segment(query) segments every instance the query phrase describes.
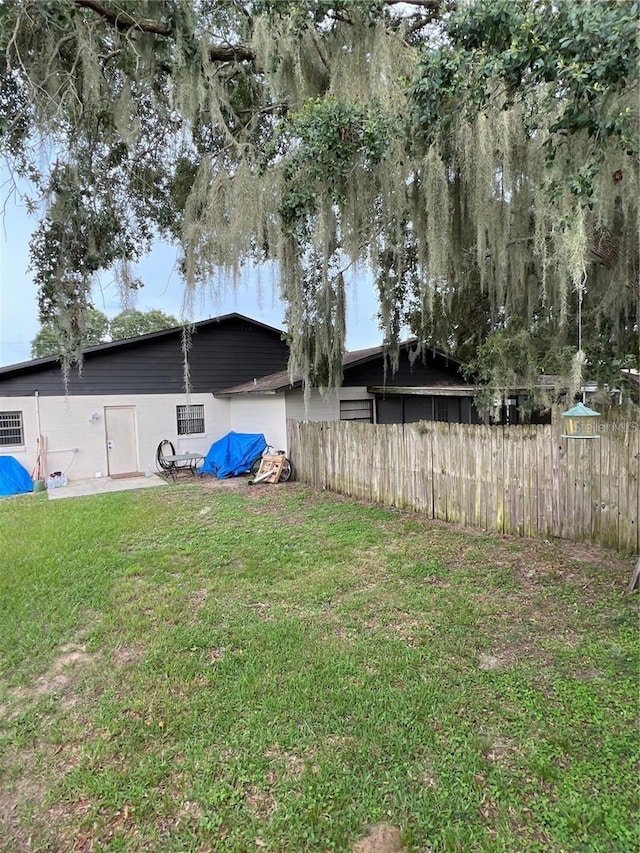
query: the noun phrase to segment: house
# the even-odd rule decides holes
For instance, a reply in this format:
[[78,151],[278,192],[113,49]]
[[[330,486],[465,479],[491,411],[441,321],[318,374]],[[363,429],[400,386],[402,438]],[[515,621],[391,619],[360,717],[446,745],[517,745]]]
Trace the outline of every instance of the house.
[[475,386],[464,380],[459,362],[437,351],[429,350],[414,358],[415,341],[401,344],[398,370],[393,373],[385,367],[385,355],[382,346],[346,353],[343,364],[343,381],[340,388],[323,395],[315,389],[305,398],[301,376],[291,378],[286,370],[219,391],[216,396],[229,398],[237,412],[243,406],[250,409],[260,398],[282,422],[282,443],[285,439],[284,426],[287,419],[324,421],[337,420],[354,420],[375,423],[407,423],[423,420],[432,420],[460,423],[478,423],[480,419],[474,404]]
[[185,394],[181,327],[86,348],[81,374],[72,372],[65,387],[58,358],[49,357],[0,368],[0,453],[14,456],[29,472],[36,469],[39,436],[43,436],[46,472],[61,471],[71,480],[102,476],[120,476],[155,468],[155,450],[163,439],[172,441],[177,452],[206,453],[213,442],[230,432],[263,433],[269,444],[287,450],[286,420],[352,420],[385,424],[432,420],[459,423],[477,423],[480,419],[474,404],[475,386],[464,379],[459,362],[433,349],[415,357],[415,341],[401,344],[397,372],[387,370],[382,346],[345,354],[342,387],[322,395],[316,389],[305,395],[301,377],[290,377],[287,367],[289,352],[281,331],[235,313],[193,324],[189,354],[190,392]]
[[[305,397],[302,376],[290,377],[288,371],[282,371],[216,392],[216,398],[228,397],[237,418],[241,410],[252,412],[257,402],[261,400],[263,417],[269,412],[270,435],[278,437],[277,445],[286,448],[286,423],[288,419],[317,421],[350,420],[382,424],[407,423],[426,421],[473,424],[482,423],[483,419],[475,404],[478,387],[465,379],[461,363],[444,353],[431,349],[417,355],[415,340],[400,344],[398,369],[393,373],[385,364],[385,354],[382,346],[346,353],[343,362],[343,381],[340,388],[322,395],[316,388]],[[522,412],[528,399],[528,388],[513,388],[498,412],[500,422],[506,425],[518,425],[524,422]],[[551,413],[533,411],[526,415],[526,423],[550,423]],[[553,377],[541,377],[541,386],[553,388]]]
[[218,390],[287,368],[288,350],[281,331],[235,313],[193,324],[189,356],[191,392],[185,393],[181,327],[86,348],[81,375],[73,369],[65,390],[59,359],[51,357],[0,368],[0,453],[14,456],[29,472],[33,471],[38,457],[38,436],[43,435],[47,472],[62,471],[71,479],[121,475],[155,468],[155,452],[160,441],[169,438],[179,451],[206,452],[213,442],[230,431],[264,431],[257,415],[247,430],[243,421],[233,422],[228,399],[215,397]]

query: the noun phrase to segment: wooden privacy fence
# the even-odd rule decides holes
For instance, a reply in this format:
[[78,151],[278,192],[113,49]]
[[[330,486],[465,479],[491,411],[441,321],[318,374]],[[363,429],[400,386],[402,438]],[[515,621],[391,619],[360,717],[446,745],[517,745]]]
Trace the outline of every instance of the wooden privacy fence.
[[626,553],[639,551],[640,463],[640,425],[632,420],[601,424],[601,439],[571,440],[560,438],[560,425],[504,427],[423,422],[405,425],[377,425],[346,422],[291,421],[287,424],[289,453],[298,481],[385,504],[416,510],[437,519],[489,530],[525,536],[557,537],[600,544]]

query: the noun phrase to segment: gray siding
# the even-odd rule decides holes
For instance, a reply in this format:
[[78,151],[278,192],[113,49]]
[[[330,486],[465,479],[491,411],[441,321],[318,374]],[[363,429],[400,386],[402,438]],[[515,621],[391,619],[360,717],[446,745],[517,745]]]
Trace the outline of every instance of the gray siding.
[[464,384],[464,380],[458,369],[457,363],[447,360],[441,356],[425,352],[424,361],[420,356],[412,365],[405,350],[400,355],[400,361],[398,370],[395,374],[388,370],[385,383],[384,362],[382,355],[361,365],[347,366],[344,370],[344,386],[380,386],[384,385],[412,387],[419,386],[429,386],[439,384]]
[[[189,356],[191,391],[209,393],[285,369],[288,361],[288,348],[278,332],[237,316],[200,324],[194,329]],[[81,377],[72,369],[67,391],[68,395],[86,395],[178,393],[184,390],[182,338],[180,329],[166,333],[116,344],[85,354]],[[36,390],[43,396],[65,395],[65,391],[60,366],[56,361],[8,370],[0,376],[0,396],[28,396]]]
[[428,352],[411,364],[406,349],[400,353],[399,367],[396,373],[388,372],[385,380],[383,355],[369,360],[364,364],[346,367],[344,373],[344,386],[364,385],[376,387],[387,386],[390,393],[376,395],[377,421],[382,424],[410,423],[422,420],[440,420],[453,423],[477,423],[478,419],[472,398],[459,396],[443,396],[393,393],[394,388],[464,385],[465,381],[455,361],[448,361],[445,357]]

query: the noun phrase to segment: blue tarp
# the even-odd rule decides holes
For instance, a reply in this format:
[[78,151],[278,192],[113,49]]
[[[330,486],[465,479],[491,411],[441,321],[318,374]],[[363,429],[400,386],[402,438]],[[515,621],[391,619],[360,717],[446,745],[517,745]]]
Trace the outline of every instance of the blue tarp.
[[0,455],[0,496],[7,496],[32,492],[33,490],[33,484],[31,478],[25,468],[12,456],[4,456]]
[[202,467],[198,469],[201,474],[213,474],[219,479],[235,476],[248,471],[253,461],[260,456],[267,446],[266,441],[263,434],[247,434],[231,432],[211,445]]

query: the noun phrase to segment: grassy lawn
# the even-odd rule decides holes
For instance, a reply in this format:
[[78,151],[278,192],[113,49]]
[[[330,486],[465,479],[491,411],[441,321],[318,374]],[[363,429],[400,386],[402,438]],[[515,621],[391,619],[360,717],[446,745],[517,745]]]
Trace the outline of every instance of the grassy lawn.
[[623,596],[632,561],[587,546],[521,540],[465,530],[310,490],[298,483],[254,487],[233,483],[187,483],[165,488],[49,502],[42,494],[0,502],[0,850],[23,851],[349,851],[373,824],[397,827],[408,851],[632,851],[638,849],[638,596]]

